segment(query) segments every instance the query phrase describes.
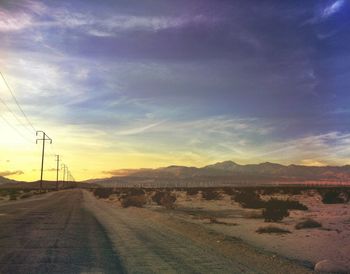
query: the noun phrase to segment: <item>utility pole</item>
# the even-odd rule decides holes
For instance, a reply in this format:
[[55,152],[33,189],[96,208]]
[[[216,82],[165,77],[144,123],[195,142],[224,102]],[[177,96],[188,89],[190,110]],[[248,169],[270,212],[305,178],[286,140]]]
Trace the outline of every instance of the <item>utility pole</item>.
[[45,147],[45,143],[46,141],[50,141],[50,144],[52,144],[52,139],[43,131],[36,131],[36,135],[37,137],[39,133],[42,133],[42,139],[36,139],[36,144],[38,144],[38,141],[43,141],[42,152],[41,170],[40,186],[40,190],[44,189],[43,188],[43,173],[44,165]]
[[70,186],[71,178],[70,170],[67,175],[67,182],[68,188]]
[[60,155],[54,155],[56,156],[57,168],[56,183],[56,190],[60,189],[59,188],[59,169]]
[[62,163],[61,168],[63,168],[63,174],[62,187],[64,188],[65,177],[66,171],[66,166],[67,165],[63,164]]

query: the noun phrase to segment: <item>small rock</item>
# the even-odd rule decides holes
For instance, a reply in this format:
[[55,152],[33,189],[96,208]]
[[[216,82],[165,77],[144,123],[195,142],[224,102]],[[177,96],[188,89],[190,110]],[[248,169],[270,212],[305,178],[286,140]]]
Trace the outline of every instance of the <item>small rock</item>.
[[339,263],[330,260],[324,259],[326,260],[322,260],[316,263],[314,270],[317,272],[338,273],[349,273],[350,269],[348,269],[343,265]]

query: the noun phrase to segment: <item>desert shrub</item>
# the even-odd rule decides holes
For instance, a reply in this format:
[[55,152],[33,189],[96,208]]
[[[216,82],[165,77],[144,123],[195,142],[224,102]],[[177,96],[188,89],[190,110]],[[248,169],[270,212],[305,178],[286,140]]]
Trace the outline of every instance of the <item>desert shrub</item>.
[[231,187],[225,187],[224,189],[223,187],[223,192],[226,194],[231,196],[236,194],[237,192],[237,190]]
[[141,194],[139,195],[134,195],[126,196],[120,199],[121,205],[123,208],[132,207],[142,207],[146,204],[147,200],[145,194]]
[[99,198],[108,198],[112,193],[113,195],[113,189],[109,188],[98,188],[94,190],[94,195]]
[[175,196],[168,193],[165,193],[167,194],[163,196],[160,201],[161,205],[168,209],[172,209],[175,208],[176,197]]
[[328,190],[328,191],[320,193],[322,197],[322,202],[325,204],[335,204],[344,203],[348,201],[349,199],[348,194],[341,191],[333,190]]
[[133,196],[137,195],[141,195],[145,194],[145,191],[141,188],[130,188],[126,190],[126,193],[129,195]]
[[13,193],[12,192],[9,196],[9,200],[17,200],[17,194]]
[[175,208],[176,196],[169,193],[170,192],[164,191],[158,191],[152,196],[152,200],[157,204],[163,206],[168,209],[172,209]]
[[282,191],[282,189],[281,188],[273,187],[266,187],[260,190],[261,195],[262,194],[267,195],[272,195],[277,193],[281,193]]
[[17,200],[17,196],[18,197],[20,193],[19,194],[19,190],[13,189],[9,189],[8,188],[7,193],[9,196],[9,200]]
[[188,188],[190,189],[186,189],[187,196],[188,195],[193,196],[198,194],[199,190],[196,188]]
[[268,207],[264,209],[263,210],[262,215],[265,220],[265,222],[274,222],[281,221],[284,217],[288,217],[289,216],[289,212],[287,209],[283,208],[279,208]]
[[300,201],[284,200],[280,200],[272,198],[268,201],[264,203],[263,217],[264,217],[266,222],[280,221],[281,220],[285,217],[289,216],[289,211],[287,210],[307,210],[308,208],[304,205],[299,202]]
[[221,198],[221,194],[217,191],[212,189],[203,189],[202,191],[202,195],[203,199],[208,200],[219,200]]
[[272,199],[265,203],[265,208],[262,213],[263,216],[265,220],[265,222],[273,222],[280,221],[285,217],[289,216],[289,212],[287,207],[282,203],[283,201],[275,199]]
[[164,191],[156,191],[152,197],[151,196],[153,203],[154,201],[157,205],[161,205],[160,204],[161,199],[166,192]]
[[25,193],[20,196],[21,200],[22,199],[28,198],[34,195],[32,194],[34,193],[28,192]]
[[[308,210],[307,206],[306,206],[298,201],[290,200],[277,200],[276,198],[275,203],[280,203],[280,206],[285,207],[288,209],[293,210]],[[276,202],[277,201],[279,202]]]
[[291,233],[290,231],[279,227],[273,226],[269,226],[265,227],[261,227],[256,230],[256,232],[260,234],[265,233],[273,233],[282,234]]
[[260,195],[258,194],[253,190],[242,190],[236,194],[231,198],[240,204],[243,208],[254,208],[252,209],[263,208],[265,203],[265,202],[261,200]]
[[322,224],[312,219],[308,219],[306,220],[301,222],[295,225],[295,228],[298,229],[313,228],[317,228],[322,227]]

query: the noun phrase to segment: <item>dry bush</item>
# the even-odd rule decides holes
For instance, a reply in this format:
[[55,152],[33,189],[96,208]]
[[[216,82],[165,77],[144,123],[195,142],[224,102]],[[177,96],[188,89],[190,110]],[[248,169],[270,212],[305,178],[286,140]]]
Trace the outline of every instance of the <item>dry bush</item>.
[[145,193],[144,189],[140,188],[129,188],[130,189],[126,189],[125,193],[126,191],[127,195],[135,196],[133,195],[140,195],[145,194]]
[[175,208],[176,196],[169,193],[170,192],[164,191],[156,191],[156,193],[152,196],[152,200],[158,205],[164,206],[165,208],[170,209],[171,209]]
[[305,210],[309,209],[304,205],[299,202],[300,201],[283,200],[279,200],[273,198],[266,202],[265,203],[263,213],[263,218],[264,216],[266,222],[271,222],[280,221],[285,217],[289,216],[289,210]]
[[188,195],[193,196],[198,194],[199,193],[199,189],[197,188],[189,188],[185,190],[187,194]]
[[349,193],[347,191],[339,190],[328,190],[326,191],[320,191],[320,195],[322,196],[322,202],[325,204],[336,204],[345,203],[349,201],[350,197]]
[[244,208],[250,208],[254,209],[263,208],[265,202],[261,200],[260,195],[256,193],[254,189],[248,190],[249,189],[245,190],[241,190],[232,197],[233,200],[237,202]]
[[267,202],[267,204],[272,203],[274,206],[279,207],[285,208],[291,210],[308,210],[307,206],[306,206],[298,201],[290,200],[285,200],[271,199],[271,200]]
[[166,194],[168,195],[164,195],[161,200],[161,205],[168,209],[174,209],[175,207],[176,197],[174,195]]
[[13,201],[11,200],[17,200],[18,195],[15,193],[10,193],[9,198],[9,200]]
[[146,194],[141,194],[137,195],[132,195],[123,197],[120,199],[121,205],[123,208],[132,207],[142,207],[147,203],[147,199],[145,195]]
[[317,228],[322,227],[322,224],[312,219],[308,219],[306,220],[301,222],[295,225],[295,228],[298,229],[313,228]]
[[219,200],[221,199],[221,195],[218,191],[211,189],[202,189],[202,198],[206,200]]
[[268,207],[263,210],[262,215],[264,218],[265,222],[274,222],[281,221],[284,217],[288,217],[289,216],[289,212],[287,209],[283,208]]
[[261,194],[268,195],[278,194],[295,195],[300,195],[305,189],[305,187],[293,186],[294,187],[286,186],[268,186],[270,187],[265,187],[261,189]]
[[21,194],[19,189],[8,189],[6,190],[5,190],[8,196],[9,196],[9,200],[17,200],[17,199]]
[[96,197],[101,198],[109,198],[110,195],[113,194],[113,189],[111,188],[95,188],[93,192]]
[[273,226],[269,226],[265,227],[261,227],[256,230],[256,232],[260,234],[265,233],[269,233],[284,234],[291,233],[290,231],[279,227]]
[[33,196],[34,194],[30,192],[27,192],[23,194],[20,196],[20,199],[23,199],[28,198]]
[[232,196],[236,194],[237,192],[238,191],[234,188],[230,187],[225,187],[222,189],[225,194]]

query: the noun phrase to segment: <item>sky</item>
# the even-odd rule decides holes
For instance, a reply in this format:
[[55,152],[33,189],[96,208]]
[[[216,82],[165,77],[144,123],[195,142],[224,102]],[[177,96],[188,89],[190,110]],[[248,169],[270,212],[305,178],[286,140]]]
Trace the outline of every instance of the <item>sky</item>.
[[34,129],[30,125],[15,103],[3,80],[0,78],[0,175],[19,180],[39,180],[41,159],[41,143],[36,144],[35,130],[43,130],[53,140],[53,144],[46,143],[45,179],[55,179],[55,154],[61,155],[62,163],[67,164],[77,180],[111,176],[116,169],[137,168],[153,168],[170,165],[204,166],[218,161],[231,160],[243,164],[269,161],[285,164],[324,165],[350,165],[350,92],[350,2],[346,0],[281,1],[277,0],[216,0],[126,0],[100,1],[84,0],[66,1],[0,0],[0,69]]

